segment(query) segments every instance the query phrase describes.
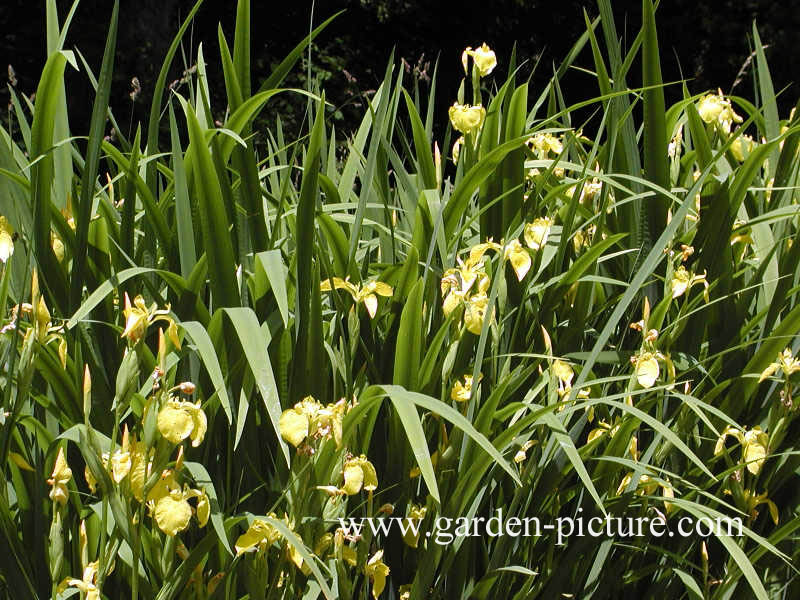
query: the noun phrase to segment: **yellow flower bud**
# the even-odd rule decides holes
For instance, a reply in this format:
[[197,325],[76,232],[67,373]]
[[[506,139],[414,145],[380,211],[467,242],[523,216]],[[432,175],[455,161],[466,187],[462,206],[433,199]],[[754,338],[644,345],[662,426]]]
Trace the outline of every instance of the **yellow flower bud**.
[[62,505],[66,505],[68,498],[68,492],[67,485],[72,477],[72,472],[66,460],[63,448],[59,448],[57,456],[51,476],[51,478],[46,482],[52,486],[49,496],[53,501]]

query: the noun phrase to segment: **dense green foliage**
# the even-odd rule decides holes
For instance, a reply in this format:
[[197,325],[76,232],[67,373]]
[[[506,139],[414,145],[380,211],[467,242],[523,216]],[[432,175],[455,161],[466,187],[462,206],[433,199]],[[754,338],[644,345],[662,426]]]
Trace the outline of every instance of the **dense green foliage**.
[[[782,114],[755,26],[754,102],[682,85],[679,101],[667,101],[652,1],[643,0],[641,28],[628,46],[621,45],[609,0],[599,0],[597,19],[584,14],[582,35],[542,86],[516,72],[516,55],[469,48],[460,85],[424,84],[392,59],[352,135],[341,135],[320,79],[307,79],[303,90],[283,86],[330,22],[320,24],[262,79],[253,78],[251,2],[239,0],[232,32],[219,27],[215,62],[196,47],[197,66],[178,87],[168,78],[196,13],[187,14],[155,79],[146,117],[127,136],[109,106],[120,23],[116,4],[99,64],[63,48],[70,21],[59,23],[55,0],[47,0],[47,59],[33,99],[14,90],[8,128],[0,129],[0,381],[0,538],[7,549],[0,561],[0,591],[13,598],[65,597],[77,590],[86,598],[495,598],[573,597],[778,598],[798,592],[798,423],[800,224],[796,196],[800,116]],[[487,517],[515,517],[663,517],[672,529],[680,518],[740,517],[744,535],[528,537],[474,535],[445,544],[392,532],[345,536],[338,518],[393,516],[421,520],[423,532],[434,532],[439,518]],[[77,69],[95,88],[88,136],[72,137],[65,71]],[[280,117],[261,130],[258,116],[280,98],[304,116],[302,134],[289,136]],[[560,79],[579,66],[593,79],[594,98],[571,104]],[[208,88],[212,70],[225,81],[221,101]],[[449,116],[436,108],[444,96]]]

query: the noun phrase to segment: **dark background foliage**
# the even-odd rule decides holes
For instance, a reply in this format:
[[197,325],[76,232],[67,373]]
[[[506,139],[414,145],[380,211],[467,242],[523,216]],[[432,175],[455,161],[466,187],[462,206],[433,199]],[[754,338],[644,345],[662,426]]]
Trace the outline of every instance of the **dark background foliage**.
[[[435,61],[439,57],[439,114],[443,115],[453,99],[461,76],[460,53],[465,46],[488,42],[497,52],[501,70],[506,67],[514,42],[525,75],[538,59],[533,84],[546,80],[584,29],[583,11],[595,17],[598,7],[590,0],[437,0],[318,0],[313,4],[315,25],[339,10],[347,10],[317,39],[312,51],[312,76],[323,82],[329,101],[340,108],[332,115],[339,129],[348,131],[358,120],[364,98],[381,80],[392,50],[424,79],[432,74]],[[768,0],[663,0],[657,14],[664,81],[688,80],[691,93],[718,88],[751,98],[754,87],[749,69],[732,91],[733,85],[752,50],[751,23],[756,19],[770,64],[776,91],[789,87],[780,97],[781,117],[785,118],[797,97],[793,68],[800,53],[792,37],[800,28],[800,6]],[[166,49],[192,4],[189,0],[122,0],[120,27],[112,105],[121,127],[146,120],[145,110]],[[0,55],[15,69],[18,90],[32,94],[45,58],[44,1],[4,0],[0,7],[3,34]],[[312,16],[312,1],[252,1],[253,70],[257,78],[265,76],[308,31]],[[217,119],[225,114],[224,88],[218,60],[217,26],[220,22],[232,46],[236,7],[235,0],[206,0],[173,66],[170,79],[180,79],[183,69],[195,62],[190,52],[202,40],[212,88],[212,103]],[[99,68],[111,6],[110,0],[82,0],[70,31],[67,47],[80,49],[94,69]],[[85,133],[94,95],[84,74],[72,71],[67,77],[73,133]],[[641,3],[634,0],[617,0],[613,3],[618,29],[630,43],[640,27]],[[564,95],[570,103],[597,95],[596,85],[590,76],[575,69],[564,80]],[[273,105],[292,129],[298,127],[299,103],[287,98]],[[287,84],[305,88],[307,64],[298,65]],[[135,103],[129,97],[131,78],[137,77],[143,89]],[[667,101],[679,98],[680,85],[669,87]],[[592,64],[588,49],[577,63],[591,69]],[[59,1],[59,11],[62,20],[72,2]]]

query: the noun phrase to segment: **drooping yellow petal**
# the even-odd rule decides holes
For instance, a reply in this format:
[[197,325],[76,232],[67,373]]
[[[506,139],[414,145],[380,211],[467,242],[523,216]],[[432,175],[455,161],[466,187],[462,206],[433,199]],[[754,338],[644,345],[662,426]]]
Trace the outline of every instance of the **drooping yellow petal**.
[[510,261],[517,278],[521,282],[531,267],[532,261],[530,256],[517,239],[513,239],[505,248],[505,259]]
[[649,388],[653,386],[659,375],[659,365],[657,360],[650,352],[645,352],[636,360],[635,369],[637,380],[640,385],[645,388]]
[[349,461],[345,465],[343,472],[344,474],[344,484],[341,490],[348,495],[356,495],[362,488],[365,477],[364,471],[358,463]]
[[450,121],[454,129],[466,135],[476,131],[480,129],[484,121],[486,114],[486,110],[480,105],[476,105],[472,106],[455,103],[449,110],[449,115]]
[[363,298],[364,304],[370,317],[370,318],[374,318],[376,313],[377,313],[378,303],[377,297],[373,294],[370,294]]
[[361,465],[364,474],[363,485],[363,489],[366,491],[374,491],[378,486],[377,474],[373,464],[362,456]]
[[198,447],[203,441],[207,428],[207,418],[199,403],[195,404],[187,404],[187,409],[191,416],[193,423],[193,429],[190,435],[193,447]]
[[723,431],[718,438],[715,445],[714,454],[715,456],[720,454],[723,451],[725,442],[728,436],[733,436],[737,438],[740,442],[744,442],[744,437],[741,431],[735,427],[728,425]]
[[743,459],[747,464],[747,468],[752,474],[756,475],[760,472],[767,454],[767,449],[769,441],[767,434],[762,431],[760,427],[756,426],[751,430],[744,433],[743,440]]
[[476,335],[480,335],[488,308],[488,299],[486,294],[480,293],[471,297],[467,303],[464,318],[464,322],[468,331]]
[[296,408],[284,410],[279,419],[279,430],[283,439],[295,447],[299,446],[309,434],[309,420],[308,416]]
[[567,386],[571,385],[574,374],[573,370],[569,364],[563,361],[556,359],[553,363],[551,369],[561,383]]
[[201,494],[198,498],[197,502],[196,513],[198,523],[201,528],[206,526],[210,516],[210,502],[205,490],[202,490]]
[[131,462],[131,469],[129,475],[129,483],[131,491],[136,499],[141,502],[143,501],[144,487],[147,477],[149,476],[152,465],[150,458],[146,453],[146,444],[143,442],[135,442],[133,446]]
[[190,436],[194,428],[194,421],[191,414],[180,406],[176,406],[177,402],[168,401],[166,405],[160,410],[157,419],[158,428],[162,436],[174,444],[178,444],[183,440]]
[[116,450],[111,457],[111,463],[112,479],[118,484],[127,476],[131,469],[132,464],[130,452],[124,452],[120,450]]
[[390,572],[389,568],[382,560],[383,554],[383,550],[379,550],[370,558],[365,568],[365,573],[373,582],[372,592],[373,599],[377,599],[385,588],[386,579]]
[[547,217],[535,219],[532,223],[528,223],[524,229],[524,239],[529,248],[536,250],[542,249],[546,244],[550,231],[550,227],[552,223],[551,219]]
[[[247,531],[238,538],[235,544],[235,548],[238,555],[253,549],[261,549],[269,547],[280,538],[279,532],[269,523],[262,519],[254,519]],[[274,518],[274,512],[267,515]]]
[[463,385],[460,381],[456,381],[451,391],[451,399],[460,402],[468,402],[471,395],[473,377],[469,375],[465,375]]
[[[332,277],[333,284],[336,289],[344,289],[352,296],[354,301],[357,301],[358,288],[353,284],[338,277]],[[330,279],[326,279],[321,282],[320,289],[322,291],[331,291]]]
[[688,288],[692,278],[691,273],[686,270],[682,265],[674,273],[670,283],[671,283],[672,298],[674,299],[684,294]]
[[393,288],[384,282],[379,281],[375,281],[373,290],[375,294],[386,297],[389,297],[393,295]]
[[133,344],[137,343],[143,336],[147,327],[148,316],[146,306],[143,310],[144,300],[140,295],[136,297],[132,306],[129,297],[126,292],[124,296],[124,308],[123,313],[126,319],[126,324],[121,336],[127,338]]
[[155,509],[154,513],[157,525],[161,531],[170,536],[174,536],[187,528],[192,514],[191,507],[187,501],[178,493],[174,493],[163,497],[155,503]]
[[411,526],[412,523],[418,527],[421,520],[425,518],[427,512],[427,508],[423,506],[411,505],[408,516],[406,519],[407,524],[404,532],[403,533],[403,541],[409,546],[413,548],[417,548],[420,534],[418,528],[416,534]]

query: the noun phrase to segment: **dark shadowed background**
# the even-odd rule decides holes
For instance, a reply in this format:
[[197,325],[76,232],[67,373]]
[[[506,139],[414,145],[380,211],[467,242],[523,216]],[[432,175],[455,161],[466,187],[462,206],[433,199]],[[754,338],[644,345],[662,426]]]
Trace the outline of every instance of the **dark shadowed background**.
[[[495,0],[491,1],[371,0],[317,0],[313,6],[314,25],[340,10],[346,9],[313,45],[312,74],[323,82],[329,101],[341,108],[332,116],[339,130],[349,131],[359,121],[363,94],[375,89],[383,75],[392,49],[413,68],[417,65],[430,76],[437,56],[440,60],[437,104],[442,123],[446,122],[446,107],[452,103],[461,76],[460,53],[465,46],[488,42],[497,52],[502,77],[513,45],[517,42],[518,62],[529,60],[526,76],[535,60],[540,59],[532,80],[537,90],[585,29],[583,11],[593,18],[599,10],[591,0]],[[772,0],[663,0],[657,14],[664,81],[687,79],[692,94],[719,87],[728,93],[752,50],[751,23],[756,20],[769,62],[776,91],[787,88],[780,96],[781,118],[785,118],[798,97],[794,67],[799,56],[795,36],[800,27],[800,3],[785,3]],[[145,119],[151,91],[168,45],[193,3],[186,0],[122,0],[115,78],[111,102],[120,127]],[[33,93],[44,61],[44,0],[4,0],[0,6],[1,41],[0,56],[15,70],[18,90],[26,94]],[[282,1],[252,1],[253,70],[257,84],[308,31],[312,18],[311,0]],[[232,46],[236,0],[205,0],[174,64],[170,80],[180,78],[184,68],[194,63],[193,49],[202,41],[212,89],[212,110],[219,119],[225,112],[224,89],[218,57],[217,27],[220,22]],[[81,0],[66,45],[80,50],[94,69],[99,69],[112,3],[107,0]],[[86,133],[94,95],[83,73],[72,71],[67,80],[73,134]],[[613,2],[617,27],[626,44],[633,40],[640,25],[641,2],[622,0]],[[562,87],[568,104],[598,95],[593,77],[576,70],[567,74]],[[298,127],[299,103],[288,98],[273,104],[272,114],[279,113],[291,127]],[[752,74],[748,69],[732,92],[750,98],[753,94]],[[306,87],[306,64],[297,64],[288,85]],[[131,78],[139,79],[143,90],[134,104],[129,97]],[[591,69],[593,65],[588,49],[576,63]],[[667,90],[667,101],[680,97],[679,84]],[[59,11],[63,18],[72,3],[59,0]],[[628,85],[637,85],[639,74],[635,68]],[[5,86],[0,92],[9,100]]]

